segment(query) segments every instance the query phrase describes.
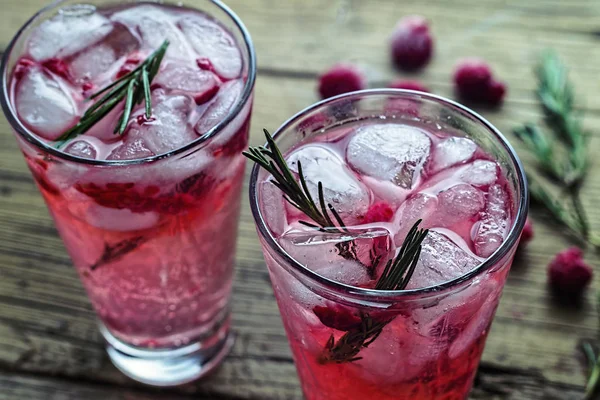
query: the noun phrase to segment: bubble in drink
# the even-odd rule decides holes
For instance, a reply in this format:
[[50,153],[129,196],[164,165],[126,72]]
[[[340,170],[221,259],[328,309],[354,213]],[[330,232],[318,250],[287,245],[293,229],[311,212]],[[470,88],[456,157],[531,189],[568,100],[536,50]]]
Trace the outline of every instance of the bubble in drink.
[[74,54],[98,42],[111,32],[113,26],[107,18],[96,12],[93,6],[80,5],[67,8],[52,18],[41,23],[39,27],[32,32],[27,44],[28,52],[34,60],[41,61],[56,57],[63,58]]
[[391,124],[375,124],[357,128],[348,145],[347,156],[349,164],[358,171],[365,174],[385,181],[389,181],[403,188],[410,189],[420,181],[420,172],[429,155],[431,142],[427,135],[421,130],[417,128],[403,125]]
[[21,80],[16,95],[16,108],[20,117],[25,124],[45,139],[54,140],[61,136],[64,131],[76,123],[78,111],[77,106],[67,86],[60,78],[51,76],[37,67],[32,67]]

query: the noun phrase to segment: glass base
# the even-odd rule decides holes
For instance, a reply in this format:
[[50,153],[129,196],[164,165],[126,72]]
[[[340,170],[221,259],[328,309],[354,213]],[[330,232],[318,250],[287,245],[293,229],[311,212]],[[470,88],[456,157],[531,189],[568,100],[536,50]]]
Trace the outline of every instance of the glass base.
[[[191,382],[208,374],[220,364],[233,347],[235,337],[229,330],[229,324],[226,325],[207,341],[197,342],[186,346],[174,349],[160,349],[152,350],[134,347],[124,343],[111,334],[104,325],[100,323],[100,330],[107,344],[106,349],[113,364],[125,375],[137,381],[154,386],[174,386]],[[207,346],[208,341],[212,344]]]

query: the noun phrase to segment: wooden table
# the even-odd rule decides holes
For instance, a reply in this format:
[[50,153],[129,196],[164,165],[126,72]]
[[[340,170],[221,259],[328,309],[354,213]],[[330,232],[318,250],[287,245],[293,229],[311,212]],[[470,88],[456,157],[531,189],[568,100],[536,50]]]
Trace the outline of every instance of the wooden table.
[[[128,380],[110,364],[97,329],[93,311],[4,118],[0,123],[0,399],[149,399],[302,399],[290,353],[255,232],[245,193],[233,300],[234,328],[238,336],[233,352],[215,375],[199,383],[172,389],[157,390]],[[294,113],[317,100],[315,89],[317,73],[339,60],[355,62],[367,70],[373,87],[383,85],[394,77],[402,76],[389,65],[387,39],[397,19],[407,14],[422,14],[431,20],[436,42],[435,59],[419,76],[435,93],[452,97],[451,74],[455,62],[465,56],[481,56],[491,62],[498,76],[508,82],[508,99],[500,110],[479,110],[512,140],[525,162],[531,166],[532,159],[509,132],[516,123],[542,118],[533,91],[536,84],[531,70],[540,49],[554,46],[570,67],[581,101],[577,106],[585,115],[585,125],[592,133],[590,151],[600,151],[600,74],[600,3],[596,1],[514,0],[401,1],[397,0],[229,0],[230,5],[246,23],[253,36],[258,53],[259,75],[257,83],[251,143],[261,144],[261,127],[274,129]],[[552,254],[570,244],[557,226],[535,211],[536,239],[515,261],[482,361],[472,399],[581,399],[585,371],[576,345],[580,339],[596,337],[598,317],[590,290],[582,307],[558,306],[546,288],[546,266]],[[32,13],[46,2],[42,0],[1,0],[0,49],[5,48],[11,36]],[[582,196],[594,229],[600,229],[598,165],[596,161]],[[598,257],[588,252],[588,260],[598,267]]]

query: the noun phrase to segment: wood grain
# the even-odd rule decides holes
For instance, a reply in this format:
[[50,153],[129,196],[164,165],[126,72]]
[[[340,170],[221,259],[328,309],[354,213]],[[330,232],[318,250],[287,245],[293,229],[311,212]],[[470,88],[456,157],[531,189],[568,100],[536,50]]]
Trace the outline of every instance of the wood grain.
[[[205,381],[164,392],[140,386],[119,374],[106,358],[95,323],[94,315],[5,120],[1,119],[0,134],[0,399],[190,399],[301,399],[299,387],[245,196],[241,220],[234,297],[234,328],[239,336],[233,352],[218,372]],[[227,3],[240,14],[253,35],[259,56],[259,74],[253,118],[252,144],[261,143],[260,128],[275,129],[290,116],[317,100],[315,93],[316,75],[330,64],[341,60],[357,62],[368,72],[372,87],[381,86],[400,74],[391,69],[387,56],[386,40],[396,20],[404,14],[419,13],[431,19],[436,41],[436,58],[419,77],[436,93],[452,97],[451,74],[453,64],[464,56],[481,56],[491,61],[498,76],[509,83],[509,96],[501,110],[476,109],[514,140],[509,130],[517,123],[543,118],[532,91],[536,84],[531,73],[538,51],[547,46],[555,47],[569,65],[582,101],[577,104],[591,133],[590,153],[600,151],[600,86],[598,61],[600,54],[600,4],[593,1],[511,1],[493,0],[482,2],[476,0],[442,1],[405,1],[400,8],[397,1],[253,0],[234,0]],[[597,336],[597,313],[592,303],[592,290],[580,307],[561,307],[547,291],[545,267],[554,252],[572,243],[542,213],[534,212],[537,239],[516,259],[483,357],[483,366],[472,399],[580,399],[584,377],[577,348],[578,340]],[[44,2],[37,0],[3,0],[0,28],[0,48],[4,47],[21,23]],[[600,229],[598,162],[594,160],[593,171],[582,195],[593,227]],[[512,139],[525,163],[531,166],[532,158]],[[587,259],[598,268],[597,257],[590,253]]]

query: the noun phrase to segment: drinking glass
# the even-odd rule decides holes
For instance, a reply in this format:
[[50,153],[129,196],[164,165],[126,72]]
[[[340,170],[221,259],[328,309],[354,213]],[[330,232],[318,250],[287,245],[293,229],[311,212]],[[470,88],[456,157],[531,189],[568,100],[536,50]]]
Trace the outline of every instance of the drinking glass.
[[[141,382],[162,386],[181,384],[205,375],[217,366],[232,347],[233,337],[230,331],[230,301],[241,193],[245,164],[241,151],[247,146],[256,70],[255,54],[250,36],[240,19],[222,2],[214,0],[165,1],[161,3],[199,10],[213,17],[230,30],[237,42],[243,59],[242,75],[244,82],[242,94],[226,116],[204,135],[189,144],[165,154],[139,159],[114,161],[86,159],[59,151],[34,135],[20,120],[10,98],[11,74],[32,29],[57,13],[82,9],[76,0],[58,0],[36,13],[17,33],[4,54],[1,70],[2,88],[1,101],[3,109],[62,239],[100,320],[100,328],[111,360],[123,373]],[[85,6],[106,7],[124,5],[111,0],[88,0]]]
[[[512,192],[511,213],[514,218],[503,243],[490,257],[469,272],[455,279],[425,288],[400,291],[382,291],[349,286],[324,277],[310,270],[284,250],[272,233],[278,224],[267,192],[261,190],[267,173],[256,165],[252,172],[250,186],[250,203],[274,291],[305,396],[308,400],[329,399],[423,400],[427,399],[462,400],[467,398],[519,239],[527,215],[528,193],[523,168],[513,149],[497,129],[476,113],[461,105],[441,97],[417,92],[385,89],[354,92],[320,102],[298,113],[282,125],[274,135],[275,141],[283,153],[302,142],[324,135],[329,127],[378,118],[397,123],[423,123],[441,130],[448,130],[472,139],[499,164]],[[357,353],[356,359],[332,360],[330,349],[333,344],[352,342],[346,334],[323,325],[312,309],[317,306],[346,310],[353,315],[372,316],[364,320],[360,330],[369,330],[375,321],[388,321],[377,338]]]

